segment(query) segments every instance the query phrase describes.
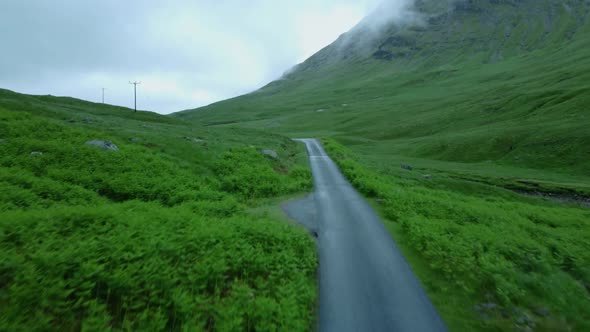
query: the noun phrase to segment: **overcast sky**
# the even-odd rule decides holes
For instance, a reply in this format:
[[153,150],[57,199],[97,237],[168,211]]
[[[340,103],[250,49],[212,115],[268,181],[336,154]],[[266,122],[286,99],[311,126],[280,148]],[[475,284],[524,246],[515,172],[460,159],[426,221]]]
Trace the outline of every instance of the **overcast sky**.
[[284,72],[330,43],[357,23],[375,7],[377,0],[0,0],[0,87],[26,93],[71,96],[92,101],[101,101],[101,88],[106,88],[106,103],[133,107],[131,79],[141,81],[138,91],[139,108],[164,113],[197,107],[252,91],[277,78]]

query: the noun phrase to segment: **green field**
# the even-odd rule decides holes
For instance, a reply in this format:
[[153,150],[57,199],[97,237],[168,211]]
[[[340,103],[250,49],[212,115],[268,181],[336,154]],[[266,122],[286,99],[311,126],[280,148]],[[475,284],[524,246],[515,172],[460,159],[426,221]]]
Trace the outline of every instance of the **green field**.
[[[252,128],[295,137],[324,137],[326,148],[352,183],[371,200],[381,213],[389,230],[402,248],[451,330],[463,331],[482,330],[589,331],[590,313],[590,210],[582,206],[590,196],[590,3],[581,0],[449,1],[416,1],[421,23],[402,27],[393,25],[376,37],[358,26],[278,80],[253,93],[194,110],[178,113],[175,117],[211,128]],[[564,198],[566,203],[522,195],[512,190],[533,194],[548,193]],[[412,166],[412,171],[401,170],[401,164]]]
[[[453,331],[493,330],[510,330],[525,316],[527,321],[519,326],[534,325],[535,330],[554,331],[583,331],[590,328],[589,266],[590,210],[522,196],[505,189],[454,178],[440,174],[429,177],[421,170],[411,172],[400,169],[384,171],[365,166],[362,158],[331,140],[324,140],[324,146],[356,188],[373,201],[394,238],[402,248],[442,316]],[[494,304],[493,310],[476,311],[476,305]],[[538,315],[539,310],[547,310],[552,314],[546,317]]]
[[[278,198],[311,190],[311,177],[304,148],[284,137],[245,129],[206,128],[156,114],[50,96],[27,96],[0,89],[0,295],[0,331],[195,331],[204,330],[232,331],[241,330],[272,331],[283,330],[306,331],[313,325],[316,296],[315,274],[317,263],[314,243],[306,230],[264,210]],[[111,140],[119,151],[106,151],[84,144],[92,140]],[[280,157],[275,160],[261,154],[261,149],[274,149]]]

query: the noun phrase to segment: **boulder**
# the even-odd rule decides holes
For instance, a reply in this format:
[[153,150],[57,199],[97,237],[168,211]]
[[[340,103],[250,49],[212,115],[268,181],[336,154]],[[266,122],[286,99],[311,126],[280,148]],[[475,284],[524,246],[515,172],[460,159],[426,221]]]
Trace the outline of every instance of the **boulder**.
[[540,317],[547,317],[551,315],[551,314],[550,310],[546,307],[539,307],[534,310],[534,314]]
[[535,327],[536,324],[535,323],[527,314],[524,314],[522,315],[516,319],[516,324],[518,325],[531,327]]
[[488,320],[492,319],[492,316],[490,314],[483,312],[482,311],[479,315],[480,319],[484,320]]
[[426,180],[432,180],[433,176],[432,178],[432,175],[425,175],[422,177]]
[[34,151],[30,153],[30,156],[33,157],[42,156],[43,154],[43,153],[38,151]]
[[278,159],[279,157],[276,151],[268,149],[263,149],[265,150],[261,150],[261,153],[267,156],[268,156],[273,159]]
[[485,303],[481,304],[481,306],[483,309],[490,310],[494,310],[499,307],[498,306],[496,303]]
[[104,140],[91,140],[93,141],[88,141],[87,140],[86,145],[94,146],[100,148],[105,151],[118,151],[119,149],[113,142]]
[[401,168],[405,170],[412,171],[413,169],[413,167],[409,165],[403,164],[402,163]]
[[184,139],[191,141],[195,143],[205,143],[205,140],[197,138],[189,137],[184,137]]
[[135,137],[133,137],[129,139],[131,142],[136,143],[140,142],[140,139]]

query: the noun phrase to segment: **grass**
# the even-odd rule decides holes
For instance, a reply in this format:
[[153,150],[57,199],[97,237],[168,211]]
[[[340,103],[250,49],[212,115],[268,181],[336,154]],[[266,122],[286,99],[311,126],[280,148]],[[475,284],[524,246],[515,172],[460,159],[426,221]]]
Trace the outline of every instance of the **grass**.
[[[355,28],[280,79],[255,92],[193,111],[180,112],[174,117],[211,128],[251,128],[297,137],[324,137],[327,150],[356,188],[376,203],[389,230],[404,251],[452,331],[532,329],[542,331],[588,330],[590,318],[588,221],[590,213],[576,204],[559,203],[517,194],[511,190],[562,194],[571,197],[590,197],[590,132],[587,125],[590,114],[590,4],[586,1],[525,0],[521,1],[425,1],[415,2],[424,24],[416,26],[391,26],[373,41],[362,28]],[[491,302],[499,307],[479,314],[473,306]],[[552,314],[544,318],[534,314],[540,308],[548,308]],[[390,54],[390,61],[376,59],[373,54],[378,51],[381,57]],[[400,170],[400,164],[412,165],[414,172]]]
[[[0,90],[0,279],[0,330],[61,331],[149,330],[154,331],[248,331],[309,330],[313,325],[315,315],[317,258],[313,241],[305,230],[275,215],[252,212],[270,200],[311,190],[309,166],[301,161],[306,152],[288,138],[247,129],[213,129],[196,126],[172,118],[105,105],[93,104],[73,99],[23,95]],[[103,151],[84,142],[95,139],[112,140],[120,151]],[[276,161],[262,154],[260,149],[274,149],[281,156]]]
[[[589,296],[590,274],[587,264],[590,259],[588,242],[590,213],[587,209],[565,206],[542,200],[523,197],[506,190],[444,177],[428,180],[406,171],[400,171],[396,174],[383,175],[359,163],[359,158],[332,140],[325,140],[324,145],[328,153],[333,156],[342,171],[361,192],[375,201],[384,218],[386,226],[402,248],[435,304],[452,330],[461,331],[482,330],[506,330],[514,327],[520,317],[525,314],[534,321],[537,330],[586,330],[590,328]],[[472,308],[480,303],[493,303],[498,305],[483,321]],[[538,317],[533,313],[540,308],[548,308],[552,314],[547,317]]]
[[[455,12],[452,21],[432,21],[421,31],[391,31],[393,35],[410,33],[423,50],[407,59],[398,59],[392,62],[362,58],[351,45],[351,57],[344,60],[333,54],[341,45],[337,42],[303,64],[290,75],[254,93],[205,107],[196,112],[181,112],[176,117],[209,126],[224,127],[220,124],[261,129],[297,137],[332,137],[371,159],[391,158],[391,162],[402,159],[430,161],[429,169],[453,170],[468,177],[473,173],[463,167],[491,169],[486,176],[544,183],[562,183],[588,193],[590,152],[587,148],[590,138],[586,123],[589,117],[590,65],[590,25],[584,16],[589,10],[585,2],[571,0],[572,11],[557,10],[558,1],[523,1],[519,6],[501,5],[493,7],[486,2],[474,1],[484,8],[477,12]],[[503,50],[512,54],[494,62],[489,59],[496,48],[487,49],[488,44],[501,44]],[[503,28],[514,25],[527,34],[504,33]],[[547,31],[542,38],[532,38],[545,22]],[[449,34],[447,26],[457,24],[456,33]],[[488,20],[501,20],[504,24],[487,25]],[[467,165],[456,168],[452,165]]]
[[[254,93],[170,117],[51,96],[24,96],[0,89],[0,250],[0,330],[306,330],[312,327],[316,297],[314,273],[317,262],[312,240],[300,227],[284,222],[268,202],[312,188],[303,150],[286,137],[329,137],[324,146],[352,183],[373,202],[452,331],[533,329],[537,331],[590,330],[589,210],[520,195],[504,188],[554,192],[585,196],[590,195],[590,132],[586,126],[590,113],[590,9],[587,1],[417,1],[425,25],[387,29],[381,39],[373,41],[359,28],[347,34],[279,80]],[[90,139],[110,139],[121,148],[119,152],[103,152],[83,144]],[[271,160],[258,152],[263,148],[278,151],[280,160]],[[392,61],[376,60],[371,54],[390,54]],[[473,310],[483,303],[496,305],[494,309]],[[401,163],[414,166],[411,172],[399,169]],[[535,314],[540,308],[549,310],[549,316]]]

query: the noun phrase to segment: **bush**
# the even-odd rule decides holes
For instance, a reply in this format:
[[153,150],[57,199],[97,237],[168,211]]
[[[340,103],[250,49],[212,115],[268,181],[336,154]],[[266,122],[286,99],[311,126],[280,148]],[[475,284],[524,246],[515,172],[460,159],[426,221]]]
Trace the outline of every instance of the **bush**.
[[540,305],[550,307],[556,321],[563,319],[575,330],[590,330],[590,299],[586,295],[590,279],[588,264],[590,260],[590,229],[588,225],[588,212],[582,209],[562,207],[554,205],[537,205],[517,200],[511,201],[498,197],[492,200],[482,197],[471,196],[443,189],[429,188],[401,178],[381,175],[363,166],[345,148],[328,139],[324,144],[325,149],[332,155],[342,171],[358,190],[367,196],[379,198],[383,203],[383,211],[390,220],[401,224],[405,241],[418,251],[434,272],[448,283],[462,289],[468,298],[477,298],[476,303],[494,300],[508,308],[519,306],[532,310]]
[[311,174],[308,170],[300,166],[293,167],[290,173],[286,174],[282,174],[278,169],[282,168],[278,161],[273,161],[263,155],[256,150],[251,148],[244,148],[240,149],[233,149],[222,154],[214,167],[216,173],[221,180],[221,185],[222,189],[230,193],[234,193],[247,200],[265,198],[307,190],[311,187]]
[[314,277],[316,263],[312,240],[304,231],[287,224],[241,216],[223,219],[195,216],[188,207],[166,209],[151,203],[130,202],[122,205],[89,209],[56,207],[41,211],[17,211],[5,213],[0,222],[0,248],[3,253],[0,264],[0,330],[72,330],[76,329],[151,330],[307,330],[315,294]]
[[[0,312],[0,331],[107,331],[139,330],[158,331],[242,330],[249,331],[308,331],[314,318],[316,256],[313,242],[305,230],[285,222],[252,218],[244,208],[255,199],[301,190],[311,183],[309,172],[289,164],[263,158],[252,150],[232,150],[219,157],[219,152],[179,161],[161,149],[132,144],[109,133],[72,127],[25,113],[10,112],[0,109],[0,131],[5,142],[0,142]],[[99,138],[114,141],[121,150],[108,152],[85,145],[86,141]],[[176,145],[185,140],[168,139],[177,154],[192,150]],[[41,151],[42,155],[31,157],[31,151]],[[218,159],[217,168],[211,166],[213,159]]]

